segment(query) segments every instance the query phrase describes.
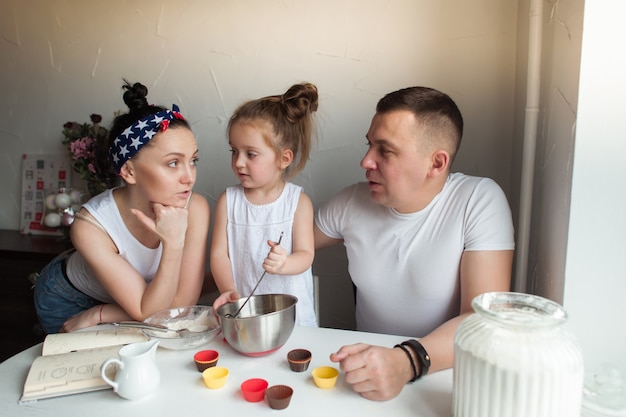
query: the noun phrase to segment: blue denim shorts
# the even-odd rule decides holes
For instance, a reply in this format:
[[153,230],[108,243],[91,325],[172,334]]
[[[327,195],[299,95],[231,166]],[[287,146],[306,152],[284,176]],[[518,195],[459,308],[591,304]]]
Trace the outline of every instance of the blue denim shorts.
[[79,291],[72,285],[67,277],[65,270],[65,262],[68,255],[64,253],[53,259],[40,273],[35,284],[34,293],[34,303],[36,312],[40,323],[46,334],[54,333],[58,333],[63,324],[67,319],[92,307],[103,303]]

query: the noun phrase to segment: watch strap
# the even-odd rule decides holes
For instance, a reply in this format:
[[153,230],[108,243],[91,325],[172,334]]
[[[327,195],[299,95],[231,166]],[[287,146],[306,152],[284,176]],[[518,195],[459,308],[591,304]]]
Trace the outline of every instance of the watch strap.
[[418,362],[419,362],[420,366],[419,374],[417,375],[417,379],[418,379],[427,374],[430,367],[431,362],[430,357],[423,345],[419,341],[414,339],[411,339],[401,343],[401,345],[410,347],[414,353]]

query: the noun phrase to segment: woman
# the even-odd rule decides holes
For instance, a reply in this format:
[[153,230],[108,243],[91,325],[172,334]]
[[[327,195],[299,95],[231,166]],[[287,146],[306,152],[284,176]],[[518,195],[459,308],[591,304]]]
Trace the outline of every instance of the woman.
[[70,233],[75,251],[59,256],[43,269],[35,287],[35,308],[45,333],[68,332],[100,323],[127,320],[143,320],[151,314],[164,309],[196,304],[201,291],[205,270],[207,238],[210,218],[210,209],[207,200],[191,191],[196,180],[197,144],[189,125],[180,114],[176,106],[171,110],[147,104],[147,87],[139,83],[132,85],[125,82],[123,100],[129,108],[128,113],[116,117],[109,134],[111,161],[125,185],[104,192],[92,198],[76,214]]

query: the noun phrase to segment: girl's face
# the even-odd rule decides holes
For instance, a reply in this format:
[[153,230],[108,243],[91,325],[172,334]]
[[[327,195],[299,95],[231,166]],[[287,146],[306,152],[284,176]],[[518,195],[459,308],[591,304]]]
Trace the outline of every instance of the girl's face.
[[270,137],[271,128],[266,123],[259,121],[242,121],[232,124],[229,133],[229,142],[232,154],[231,165],[233,171],[244,188],[270,188],[281,181],[282,170],[289,165],[281,166],[282,162],[278,161],[275,149],[267,143],[266,137]]
[[195,137],[191,131],[185,128],[178,127],[170,128],[155,135],[148,145],[141,149],[133,159],[129,160],[132,177],[128,178],[127,182],[134,184],[139,191],[149,202],[157,202],[166,206],[185,207],[196,179],[196,166],[198,158],[198,151]]

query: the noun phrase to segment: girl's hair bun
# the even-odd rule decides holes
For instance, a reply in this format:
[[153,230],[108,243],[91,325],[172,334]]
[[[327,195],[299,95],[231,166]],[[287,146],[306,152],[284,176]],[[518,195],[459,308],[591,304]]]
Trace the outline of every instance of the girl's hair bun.
[[283,105],[285,113],[289,121],[293,123],[297,122],[300,119],[306,117],[317,110],[318,106],[318,91],[316,85],[309,83],[302,83],[300,84],[296,84],[289,88],[281,97],[281,101]]

